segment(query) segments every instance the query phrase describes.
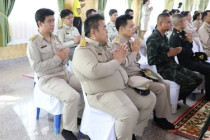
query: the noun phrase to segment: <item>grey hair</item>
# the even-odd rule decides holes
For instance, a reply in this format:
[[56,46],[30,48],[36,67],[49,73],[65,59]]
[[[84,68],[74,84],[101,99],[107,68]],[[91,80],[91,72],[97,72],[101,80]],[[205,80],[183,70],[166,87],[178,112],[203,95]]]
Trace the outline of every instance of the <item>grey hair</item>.
[[179,25],[179,23],[183,20],[184,16],[182,14],[178,14],[176,15],[172,18],[172,22],[175,27]]

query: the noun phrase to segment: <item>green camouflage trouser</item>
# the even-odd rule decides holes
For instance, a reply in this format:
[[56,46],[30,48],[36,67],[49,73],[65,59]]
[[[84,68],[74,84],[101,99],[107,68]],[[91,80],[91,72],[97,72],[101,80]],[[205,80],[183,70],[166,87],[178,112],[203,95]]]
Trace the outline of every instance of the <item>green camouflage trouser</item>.
[[199,86],[202,81],[202,79],[195,73],[187,69],[179,67],[180,68],[174,69],[166,69],[160,73],[164,79],[170,80],[175,82],[180,85],[179,101],[180,100],[185,98],[195,90],[197,86]]

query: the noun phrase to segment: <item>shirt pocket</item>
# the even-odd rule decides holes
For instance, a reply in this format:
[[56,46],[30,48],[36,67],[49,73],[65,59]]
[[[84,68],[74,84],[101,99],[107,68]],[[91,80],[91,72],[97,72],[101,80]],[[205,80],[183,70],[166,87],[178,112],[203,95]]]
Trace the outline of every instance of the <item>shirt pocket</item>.
[[40,49],[41,55],[42,60],[47,60],[51,57],[53,53],[51,47],[46,45],[46,47],[42,46]]

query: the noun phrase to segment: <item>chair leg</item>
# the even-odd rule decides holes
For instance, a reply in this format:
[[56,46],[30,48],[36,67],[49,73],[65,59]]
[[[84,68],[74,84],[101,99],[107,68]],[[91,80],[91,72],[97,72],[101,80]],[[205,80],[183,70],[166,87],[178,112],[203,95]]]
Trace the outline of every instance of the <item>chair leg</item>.
[[56,134],[60,134],[60,128],[61,118],[61,114],[59,115],[54,115],[54,133]]
[[78,133],[78,139],[81,139],[83,134],[80,130]]
[[39,120],[40,108],[37,107],[36,118],[36,120]]

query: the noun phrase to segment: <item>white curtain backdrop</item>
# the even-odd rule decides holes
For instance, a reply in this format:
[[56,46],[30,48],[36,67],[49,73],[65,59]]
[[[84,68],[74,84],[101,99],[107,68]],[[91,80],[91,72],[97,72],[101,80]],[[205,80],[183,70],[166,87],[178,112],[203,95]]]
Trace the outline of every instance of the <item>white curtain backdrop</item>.
[[30,38],[35,34],[37,33],[38,29],[38,28],[35,21],[35,13],[38,9],[43,8],[48,8],[54,11],[55,13],[55,28],[54,33],[58,32],[57,31],[57,27],[59,14],[57,3],[57,0],[16,0],[13,10],[9,17],[10,32],[11,38],[11,43],[10,41],[9,45],[15,45],[20,44],[27,43]]

